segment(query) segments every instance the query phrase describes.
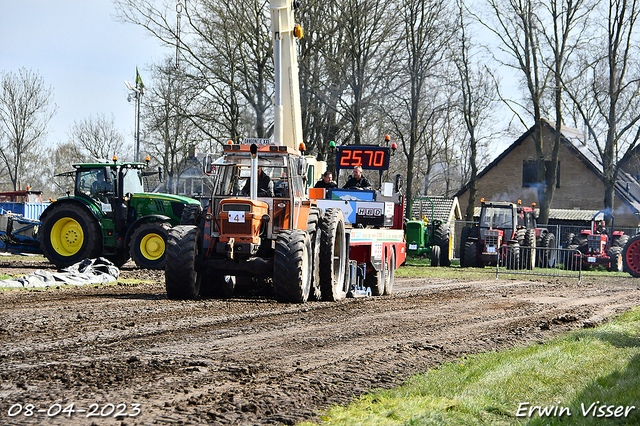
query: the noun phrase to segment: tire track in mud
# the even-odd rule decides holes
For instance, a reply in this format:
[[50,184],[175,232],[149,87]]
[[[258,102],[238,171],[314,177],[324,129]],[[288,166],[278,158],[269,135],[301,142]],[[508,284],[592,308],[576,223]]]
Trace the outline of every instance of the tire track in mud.
[[[346,402],[371,388],[393,387],[410,375],[468,354],[541,341],[569,329],[598,322],[612,313],[622,312],[640,301],[638,286],[632,279],[578,284],[570,280],[538,281],[397,279],[395,294],[379,298],[346,300],[338,303],[316,302],[300,305],[284,305],[265,298],[176,302],[165,299],[163,283],[55,289],[35,292],[0,291],[0,418],[3,424],[42,424],[43,417],[6,417],[9,407],[17,403],[47,407],[55,403],[72,403],[86,407],[93,403],[139,403],[142,411],[138,417],[100,419],[100,424],[174,424],[291,424],[306,419],[317,419],[320,411],[333,404]],[[91,424],[91,420],[79,415],[46,419],[49,424]]]

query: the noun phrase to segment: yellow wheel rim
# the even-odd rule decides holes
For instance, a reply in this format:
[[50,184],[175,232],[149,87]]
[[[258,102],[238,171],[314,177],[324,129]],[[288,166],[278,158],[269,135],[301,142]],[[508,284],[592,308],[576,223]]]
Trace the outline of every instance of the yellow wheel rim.
[[152,260],[157,260],[164,254],[165,250],[165,242],[163,238],[159,234],[153,233],[149,233],[143,237],[140,243],[140,251],[142,255],[147,259]]
[[56,253],[66,257],[75,255],[82,247],[84,240],[84,235],[82,227],[77,221],[68,217],[57,220],[52,228],[50,238],[52,246]]

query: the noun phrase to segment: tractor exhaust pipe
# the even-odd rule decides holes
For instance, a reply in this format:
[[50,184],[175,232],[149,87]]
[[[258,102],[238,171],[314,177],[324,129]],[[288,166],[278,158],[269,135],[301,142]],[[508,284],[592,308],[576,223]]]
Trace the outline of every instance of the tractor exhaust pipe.
[[250,147],[251,158],[250,177],[250,196],[251,200],[257,200],[258,184],[258,166],[257,147],[254,143]]

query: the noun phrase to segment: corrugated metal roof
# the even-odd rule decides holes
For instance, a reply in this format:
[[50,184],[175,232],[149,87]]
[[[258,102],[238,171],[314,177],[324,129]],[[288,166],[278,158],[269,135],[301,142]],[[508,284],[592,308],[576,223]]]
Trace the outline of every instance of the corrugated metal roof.
[[[584,210],[562,209],[550,209],[549,214],[549,219],[552,220],[579,221],[583,221],[587,222],[591,221],[594,216],[599,210]],[[474,207],[474,216],[479,218],[481,209],[481,207]],[[539,215],[539,208],[535,210]]]
[[[442,196],[431,196],[427,197],[418,197],[413,200],[411,214],[413,218],[423,217],[424,216],[431,221],[432,213],[432,205],[433,207],[433,219],[448,222],[461,219],[461,215],[459,205],[457,198],[450,198]],[[433,201],[433,206],[432,204],[429,200]]]

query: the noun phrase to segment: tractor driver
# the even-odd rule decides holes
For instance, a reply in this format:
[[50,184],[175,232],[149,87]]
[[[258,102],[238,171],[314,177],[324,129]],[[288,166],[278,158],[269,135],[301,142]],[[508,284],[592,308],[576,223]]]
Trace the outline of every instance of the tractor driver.
[[113,191],[113,187],[111,183],[106,182],[104,178],[104,173],[101,169],[96,175],[97,180],[92,183],[91,193],[92,197],[99,200],[103,202],[107,202],[107,198],[105,197],[106,193]]
[[[268,175],[264,172],[262,167],[258,165],[258,196],[263,197],[274,197],[274,187],[273,183]],[[249,195],[250,191],[251,184],[250,177],[246,182],[242,190],[242,195]]]
[[366,177],[362,176],[362,166],[354,166],[353,174],[348,180],[342,188],[349,189],[371,189],[371,185],[369,181],[368,181]]
[[601,220],[598,225],[596,229],[596,232],[599,234],[607,234],[606,224],[605,220]]

